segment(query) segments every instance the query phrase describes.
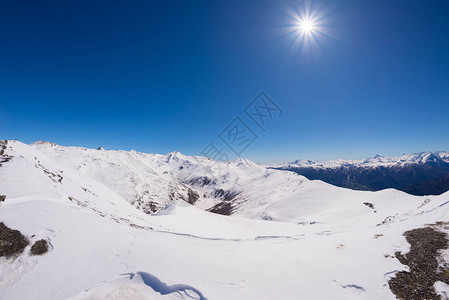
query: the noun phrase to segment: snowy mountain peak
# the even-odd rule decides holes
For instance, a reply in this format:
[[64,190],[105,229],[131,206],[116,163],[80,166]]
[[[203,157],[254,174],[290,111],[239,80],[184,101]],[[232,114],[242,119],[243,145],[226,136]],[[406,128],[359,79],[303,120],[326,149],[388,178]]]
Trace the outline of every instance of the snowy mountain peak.
[[258,164],[250,160],[242,158],[236,158],[231,162],[239,167],[251,167],[258,166]]
[[415,161],[422,164],[430,162],[437,162],[441,160],[441,159],[434,154],[430,152],[422,152],[418,154],[417,155]]
[[448,163],[449,163],[449,152],[445,151],[438,151],[434,153],[436,154],[434,155],[436,155],[444,161]]
[[340,159],[325,161],[303,160],[295,160],[295,161],[278,165],[280,167],[303,167],[326,168],[355,167],[362,167],[395,166],[403,166],[409,164],[447,163],[449,163],[449,152],[440,151],[438,152],[423,152],[411,154],[407,154],[397,157],[385,157],[377,154],[373,157],[362,160],[354,160]]
[[39,140],[35,142],[30,145],[37,146],[41,145],[54,146],[59,146],[56,143],[48,141],[40,140]]
[[167,164],[168,163],[173,162],[180,162],[189,160],[189,157],[184,155],[178,151],[172,151],[174,152],[170,152],[165,155]]

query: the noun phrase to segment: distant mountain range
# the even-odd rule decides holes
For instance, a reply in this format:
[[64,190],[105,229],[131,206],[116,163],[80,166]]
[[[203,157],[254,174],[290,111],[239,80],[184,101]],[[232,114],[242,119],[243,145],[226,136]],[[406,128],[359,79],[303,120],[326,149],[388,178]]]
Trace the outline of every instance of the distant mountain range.
[[449,152],[443,151],[437,152],[424,152],[413,154],[406,154],[399,157],[385,157],[378,155],[374,157],[363,160],[332,160],[323,162],[308,160],[297,160],[293,162],[269,166],[272,168],[282,170],[288,170],[304,176],[311,180],[321,180],[337,186],[359,190],[376,191],[389,188],[397,189],[413,195],[439,195],[449,190]]

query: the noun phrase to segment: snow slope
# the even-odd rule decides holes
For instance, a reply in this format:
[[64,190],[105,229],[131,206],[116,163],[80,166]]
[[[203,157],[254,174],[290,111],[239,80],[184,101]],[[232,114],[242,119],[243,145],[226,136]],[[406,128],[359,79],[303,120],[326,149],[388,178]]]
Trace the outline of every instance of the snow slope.
[[[397,251],[407,252],[409,246],[402,234],[407,230],[449,218],[449,193],[430,197],[416,197],[394,190],[365,192],[342,189],[317,181],[311,181],[290,172],[268,170],[247,160],[239,160],[220,166],[207,159],[187,157],[177,153],[154,155],[131,152],[94,150],[45,144],[31,146],[9,140],[4,154],[13,157],[0,167],[0,194],[7,195],[6,202],[0,202],[0,220],[10,227],[19,230],[32,241],[44,238],[50,242],[52,251],[42,256],[29,256],[29,247],[16,258],[0,258],[0,299],[299,299],[395,299],[386,282],[398,270],[406,270],[392,255]],[[231,217],[210,213],[187,203],[189,188],[199,194],[198,207],[205,208],[224,199],[208,196],[218,190],[240,192],[232,201],[238,202]],[[146,189],[147,201],[153,201],[164,208],[155,214],[148,214],[132,201]]]

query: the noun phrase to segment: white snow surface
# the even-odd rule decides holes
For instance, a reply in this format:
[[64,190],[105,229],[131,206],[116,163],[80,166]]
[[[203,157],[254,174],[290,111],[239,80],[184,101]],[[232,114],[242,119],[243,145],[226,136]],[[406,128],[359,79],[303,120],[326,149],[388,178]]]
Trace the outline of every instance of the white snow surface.
[[[162,155],[68,147],[42,142],[30,146],[17,141],[8,141],[5,152],[11,159],[0,166],[0,194],[8,196],[0,205],[0,220],[11,228],[20,230],[32,242],[43,238],[50,242],[50,252],[41,256],[30,256],[30,245],[18,257],[0,258],[0,299],[280,299],[396,299],[388,287],[388,281],[397,271],[408,269],[393,256],[396,251],[408,252],[409,246],[403,235],[405,231],[440,221],[449,221],[449,192],[439,196],[417,197],[392,189],[376,192],[354,191],[333,186],[320,181],[310,181],[291,172],[267,169],[250,161],[241,159],[226,163],[217,163],[206,158],[185,156],[176,152]],[[233,216],[223,216],[204,211],[218,201],[209,194],[218,189],[238,192]],[[151,201],[161,206],[157,214],[145,214],[145,204]],[[190,188],[201,196],[193,206],[185,202]],[[212,182],[204,186],[188,180],[206,177]],[[446,287],[436,282],[437,291],[443,293]],[[371,202],[374,208],[364,205]]]

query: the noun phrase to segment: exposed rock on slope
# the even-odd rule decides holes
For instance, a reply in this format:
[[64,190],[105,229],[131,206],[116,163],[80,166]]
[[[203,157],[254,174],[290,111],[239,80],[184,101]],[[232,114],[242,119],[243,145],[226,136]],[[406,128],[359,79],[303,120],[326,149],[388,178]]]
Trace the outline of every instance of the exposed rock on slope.
[[389,282],[390,289],[394,292],[399,299],[433,299],[438,300],[442,298],[434,290],[434,284],[439,281],[449,284],[449,265],[439,266],[440,256],[440,251],[448,248],[449,244],[446,233],[442,232],[430,227],[420,228],[408,231],[404,233],[411,246],[410,252],[403,256],[400,252],[396,252],[396,257],[402,264],[406,265],[410,268],[409,272],[405,271],[399,272]]
[[48,253],[48,244],[47,240],[42,239],[37,241],[31,246],[30,253],[33,255],[41,255],[46,253],[47,251]]
[[29,244],[26,238],[19,232],[21,231],[11,229],[2,222],[0,222],[0,256],[9,256],[14,254],[21,253],[25,247]]

